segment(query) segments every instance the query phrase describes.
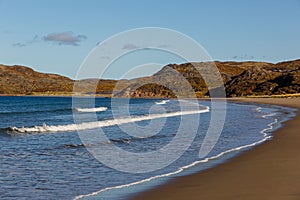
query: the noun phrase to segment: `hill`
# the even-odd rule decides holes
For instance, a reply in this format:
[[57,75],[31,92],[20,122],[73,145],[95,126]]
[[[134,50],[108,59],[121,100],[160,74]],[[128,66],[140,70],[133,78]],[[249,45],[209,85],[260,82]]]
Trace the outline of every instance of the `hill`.
[[201,74],[210,74],[205,78],[210,84],[210,89],[217,89],[223,86],[215,83],[218,78],[212,70],[214,65],[219,70],[226,94],[229,97],[259,95],[272,95],[300,93],[300,60],[293,60],[274,64],[265,62],[206,62],[175,64],[170,64],[164,67],[158,72],[151,76],[129,80],[107,80],[89,79],[76,81],[69,78],[55,74],[50,74],[37,72],[28,67],[16,65],[12,66],[0,65],[0,94],[17,95],[56,94],[72,94],[74,82],[79,85],[76,92],[83,94],[95,94],[103,96],[125,97],[160,98],[170,98],[178,96],[185,97],[191,97],[189,92],[192,88],[197,97],[205,97],[210,95],[206,84]]
[[73,80],[69,79],[69,78],[54,74],[39,73],[28,67],[22,66],[17,65],[11,66],[0,65],[0,94],[31,94],[34,92],[47,92],[47,91],[51,92],[56,91],[71,92],[73,88]]
[[[25,66],[16,65],[12,66],[0,65],[0,94],[5,95],[64,95],[69,95],[73,93],[73,88],[75,81],[67,77],[55,74],[52,74],[37,72],[30,68]],[[80,83],[80,88],[78,88],[78,91],[86,94],[92,94],[96,93],[110,95],[115,84],[117,82],[113,80],[102,80],[88,79],[79,81]],[[95,92],[95,84],[97,87]]]
[[[122,97],[175,97],[174,92],[184,95],[185,86],[182,86],[182,81],[178,81],[179,76],[175,72],[179,72],[189,83],[198,97],[202,97],[209,96],[209,92],[205,82],[199,72],[206,72],[214,66],[218,68],[222,78],[227,96],[229,97],[258,95],[271,95],[300,93],[300,60],[296,60],[294,61],[281,62],[276,64],[264,62],[206,62],[196,63],[174,64],[169,64],[157,73],[149,77],[131,80],[129,86],[121,91],[120,93],[116,93],[115,96]],[[156,82],[163,83],[165,87],[155,84],[144,84],[142,83]],[[213,89],[221,86],[210,84]],[[178,88],[184,91],[176,91],[176,88]],[[213,75],[207,78],[214,79]],[[208,81],[212,83],[214,81]],[[173,88],[171,90],[167,88]]]

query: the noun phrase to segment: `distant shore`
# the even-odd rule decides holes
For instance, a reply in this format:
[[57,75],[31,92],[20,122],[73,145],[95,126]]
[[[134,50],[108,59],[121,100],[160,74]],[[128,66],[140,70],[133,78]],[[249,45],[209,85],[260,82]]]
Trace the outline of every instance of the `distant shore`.
[[299,191],[300,185],[300,122],[300,98],[237,98],[228,100],[232,101],[265,104],[271,104],[296,108],[298,109],[296,117],[284,123],[283,127],[273,133],[274,138],[256,147],[249,151],[247,151],[225,163],[211,169],[191,175],[176,178],[165,184],[136,195],[131,199],[140,200],[150,200],[154,199],[173,200],[184,200],[182,199],[197,200],[201,199],[210,200],[220,199],[224,200],[241,199],[245,200],[262,199],[270,199],[274,200],[281,199],[300,199],[300,195]]
[[[47,96],[51,97],[55,96],[59,97],[60,96],[64,97],[81,96],[102,97],[106,97],[110,98],[113,96],[110,94],[76,94],[76,95],[72,92],[39,92],[41,93],[34,92],[36,93],[28,94],[0,94],[0,96],[42,96],[47,97]],[[226,99],[231,100],[238,100],[249,99],[253,100],[259,98],[259,99],[264,98],[289,98],[300,97],[300,93],[293,93],[295,94],[291,94],[271,95],[250,96],[240,97],[229,97]],[[210,99],[210,97],[200,97],[202,98],[197,98],[200,99]],[[168,98],[158,97],[150,97],[153,98],[167,99]],[[114,97],[117,98],[119,97]]]

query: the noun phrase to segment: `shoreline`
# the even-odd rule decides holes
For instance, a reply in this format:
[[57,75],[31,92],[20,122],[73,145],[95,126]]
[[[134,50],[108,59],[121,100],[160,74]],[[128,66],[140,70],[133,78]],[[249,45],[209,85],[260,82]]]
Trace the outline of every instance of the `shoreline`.
[[[59,92],[53,93],[45,92],[43,93],[23,94],[0,94],[0,97],[51,97],[93,97],[114,98],[143,98],[141,97],[114,97],[110,94],[76,94],[72,92]],[[281,98],[298,98],[300,97],[300,93],[289,93],[291,94],[273,95],[248,96],[240,97],[232,97],[220,98],[220,99],[232,100],[243,101],[243,99],[250,99],[255,101],[255,99],[269,99],[276,98],[274,99]],[[159,97],[145,97],[145,99],[171,99],[173,98]],[[211,98],[209,97],[198,97],[195,99],[204,100],[211,100]],[[186,99],[190,99],[192,98],[188,98]],[[215,99],[219,99],[219,98],[215,98]]]
[[297,155],[300,150],[300,135],[295,134],[300,131],[300,98],[231,98],[227,100],[238,103],[248,103],[269,104],[294,108],[298,109],[295,117],[283,123],[281,128],[272,133],[274,139],[266,141],[262,144],[231,159],[229,161],[207,170],[190,175],[175,178],[165,184],[159,186],[135,195],[129,199],[164,199],[168,200],[179,199],[242,199],[300,199],[300,174],[299,170],[300,164],[300,154]]

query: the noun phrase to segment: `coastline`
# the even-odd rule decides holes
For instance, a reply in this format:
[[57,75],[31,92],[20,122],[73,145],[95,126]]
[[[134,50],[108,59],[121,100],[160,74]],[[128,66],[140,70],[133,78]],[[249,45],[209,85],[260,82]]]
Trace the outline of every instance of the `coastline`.
[[[169,200],[178,199],[239,199],[300,199],[300,174],[299,170],[300,164],[300,144],[300,135],[298,133],[300,129],[300,112],[298,109],[297,116],[287,122],[283,123],[283,127],[273,132],[273,139],[267,141],[248,151],[242,153],[229,161],[210,169],[194,174],[176,178],[165,184],[136,195],[131,199],[171,199]],[[249,103],[270,104],[295,108],[300,108],[300,98],[233,98],[227,100],[236,102]]]
[[[113,98],[128,98],[126,97],[114,97],[110,94],[83,94],[85,93],[80,94],[76,94],[72,92],[53,92],[55,93],[47,92],[36,93],[38,92],[31,94],[0,94],[0,96],[9,97],[7,96],[16,97],[72,97],[76,96],[83,97],[96,97]],[[290,93],[292,94],[272,95],[264,95],[256,96],[236,97],[228,97],[225,99],[230,100],[242,101],[244,100],[248,101],[249,100],[256,101],[254,100],[258,99],[285,98],[296,98],[300,97],[300,93]],[[159,97],[146,97],[149,99],[171,99],[173,98]],[[212,98],[208,97],[197,97],[197,99],[202,100],[209,100]],[[135,98],[143,98],[141,97],[132,97]],[[223,99],[225,98],[220,98]]]

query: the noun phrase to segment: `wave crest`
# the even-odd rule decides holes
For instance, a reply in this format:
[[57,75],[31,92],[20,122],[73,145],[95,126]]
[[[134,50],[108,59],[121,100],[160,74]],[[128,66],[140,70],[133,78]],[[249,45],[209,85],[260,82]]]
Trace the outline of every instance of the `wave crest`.
[[169,102],[171,100],[161,100],[163,101],[155,102],[155,104],[159,105],[163,105]]
[[155,119],[160,118],[174,117],[176,116],[187,115],[204,113],[209,112],[209,107],[205,107],[204,109],[200,110],[184,111],[168,113],[160,114],[154,114],[141,116],[131,117],[121,118],[117,118],[109,120],[91,122],[87,122],[78,124],[58,125],[49,125],[43,124],[42,126],[26,127],[19,128],[17,127],[10,127],[9,130],[22,133],[34,133],[53,132],[57,132],[76,131],[93,129],[111,126],[132,123],[142,121]]
[[95,108],[76,108],[74,109],[78,112],[102,112],[107,110],[109,108],[105,107],[99,107]]

